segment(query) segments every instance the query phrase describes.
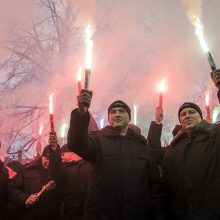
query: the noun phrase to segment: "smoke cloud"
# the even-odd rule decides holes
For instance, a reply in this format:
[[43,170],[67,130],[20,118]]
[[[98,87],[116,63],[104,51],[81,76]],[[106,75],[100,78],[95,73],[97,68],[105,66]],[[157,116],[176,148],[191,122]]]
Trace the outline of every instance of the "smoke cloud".
[[[213,84],[210,78],[210,71],[208,63],[201,49],[193,28],[186,18],[186,14],[193,21],[192,14],[202,18],[207,31],[206,35],[212,48],[214,58],[218,63],[220,53],[217,49],[219,39],[218,16],[219,1],[214,1],[205,8],[202,7],[201,1],[179,1],[173,0],[169,1],[157,0],[153,1],[113,0],[104,1],[98,0],[87,1],[83,0],[63,0],[64,5],[73,7],[76,15],[73,25],[77,30],[71,42],[71,50],[67,51],[63,63],[59,56],[53,57],[47,62],[55,66],[48,74],[42,77],[40,81],[33,80],[23,84],[12,92],[5,94],[0,103],[0,129],[1,139],[4,139],[4,150],[10,142],[10,137],[6,137],[5,133],[16,126],[20,126],[18,121],[11,117],[8,107],[16,104],[25,105],[40,105],[44,111],[41,121],[46,125],[43,132],[45,139],[43,143],[47,143],[48,123],[48,97],[51,92],[55,92],[54,101],[55,126],[58,132],[63,122],[69,123],[70,111],[76,107],[77,85],[77,72],[79,64],[85,67],[84,27],[89,23],[94,26],[94,37],[93,58],[91,76],[91,88],[93,95],[91,110],[98,124],[100,119],[104,118],[107,125],[107,108],[111,102],[117,99],[123,100],[129,104],[131,108],[135,103],[138,107],[137,118],[137,125],[141,127],[143,135],[147,135],[150,121],[154,119],[154,111],[158,104],[159,97],[156,87],[162,77],[166,77],[167,89],[164,95],[164,138],[170,138],[172,129],[178,122],[177,114],[179,106],[186,101],[194,101],[201,106],[205,113],[205,108],[203,91],[207,88],[213,91]],[[30,14],[35,10],[36,1],[16,1],[16,5],[12,5],[13,0],[0,3],[1,16],[5,16],[0,33],[0,50],[7,54],[5,48],[7,29],[17,23],[24,28],[27,28],[31,18]],[[211,99],[211,110],[217,104],[214,94]],[[38,122],[33,123],[33,133],[38,133]],[[4,77],[0,76],[0,80],[2,83]],[[26,12],[18,14],[19,11]],[[6,57],[1,56],[0,60]]]

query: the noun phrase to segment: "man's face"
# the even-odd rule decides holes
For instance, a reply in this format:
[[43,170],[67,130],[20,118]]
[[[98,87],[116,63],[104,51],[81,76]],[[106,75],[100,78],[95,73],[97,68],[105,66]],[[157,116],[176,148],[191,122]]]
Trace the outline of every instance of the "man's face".
[[198,112],[195,109],[191,108],[187,108],[183,109],[180,113],[180,121],[181,125],[184,130],[190,130],[192,129],[198,124],[202,121],[202,119]]
[[48,169],[49,163],[49,158],[46,156],[42,156],[42,167],[43,165],[44,169]]
[[109,116],[109,123],[111,127],[116,128],[121,130],[122,129],[128,126],[129,120],[130,122],[129,117],[129,115],[125,109],[120,107],[115,107],[117,108],[114,108],[110,111]]

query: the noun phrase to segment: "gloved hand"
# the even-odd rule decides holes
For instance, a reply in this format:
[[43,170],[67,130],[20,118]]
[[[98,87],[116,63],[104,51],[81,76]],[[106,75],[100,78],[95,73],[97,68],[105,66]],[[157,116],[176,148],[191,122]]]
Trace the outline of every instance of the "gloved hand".
[[51,149],[55,151],[57,149],[58,145],[57,136],[56,137],[56,132],[50,132],[49,135],[49,144]]
[[37,194],[32,194],[26,199],[25,204],[25,205],[27,208],[31,206],[37,202],[38,201],[38,197]]
[[78,106],[79,112],[81,115],[85,114],[88,110],[91,104],[92,95],[92,91],[90,91],[82,89],[80,94],[77,98],[78,102]]

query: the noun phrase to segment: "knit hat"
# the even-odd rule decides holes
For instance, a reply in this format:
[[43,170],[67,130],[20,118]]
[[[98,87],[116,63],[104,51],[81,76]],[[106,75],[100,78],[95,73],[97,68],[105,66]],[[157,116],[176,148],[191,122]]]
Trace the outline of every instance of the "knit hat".
[[179,109],[178,114],[179,122],[180,120],[180,114],[183,109],[188,108],[192,108],[196,110],[199,114],[201,118],[202,119],[203,119],[202,112],[199,106],[194,103],[188,102],[184,102],[186,103],[183,103]]
[[116,100],[118,101],[114,101],[108,108],[108,116],[110,112],[113,108],[115,108],[119,107],[124,109],[125,109],[125,110],[128,114],[129,115],[129,119],[131,119],[131,110],[129,106],[124,102],[120,100]]
[[67,144],[66,144],[62,146],[60,150],[61,153],[69,152],[73,152],[69,149]]

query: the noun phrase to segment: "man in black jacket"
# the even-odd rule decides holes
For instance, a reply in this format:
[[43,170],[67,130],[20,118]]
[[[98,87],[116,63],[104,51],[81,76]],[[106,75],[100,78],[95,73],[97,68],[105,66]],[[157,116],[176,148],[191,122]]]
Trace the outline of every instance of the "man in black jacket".
[[33,161],[26,165],[21,169],[16,176],[10,183],[9,192],[9,200],[17,206],[18,210],[17,219],[28,220],[30,219],[35,220],[58,220],[60,216],[60,207],[61,203],[60,194],[57,187],[54,189],[46,191],[40,195],[39,193],[45,184],[52,180],[48,172],[49,158],[49,147],[46,147],[43,152],[41,157]]
[[144,137],[137,133],[133,130],[128,128],[128,124],[131,118],[131,112],[129,106],[124,102],[119,100],[112,103],[108,109],[109,125],[98,131],[88,133],[89,115],[88,111],[91,101],[91,92],[83,90],[78,98],[78,104],[79,108],[74,110],[71,115],[70,126],[68,136],[68,147],[83,158],[91,162],[94,166],[94,177],[87,207],[86,219],[93,220],[132,220],[150,220],[154,219],[154,197],[158,181],[158,175],[156,166],[151,157],[149,148]]
[[[190,102],[186,102],[179,107],[178,116],[182,128],[174,138],[171,143],[165,154],[164,163],[164,178],[165,184],[169,193],[169,198],[167,204],[170,202],[171,211],[174,219],[183,220],[220,220],[220,124],[211,124],[203,120],[201,109],[195,104]],[[220,82],[220,70],[218,70],[213,73],[213,81],[218,88],[218,82]]]
[[[54,142],[50,144],[50,145],[53,150],[50,151],[49,161],[49,170],[51,175],[56,182],[60,182],[62,184],[63,200],[63,210],[64,220],[83,220],[83,216],[86,202],[86,197],[89,185],[92,169],[91,164],[80,157],[68,149],[67,143],[59,150],[59,146]],[[54,140],[57,138],[52,134],[50,134],[50,140]]]

